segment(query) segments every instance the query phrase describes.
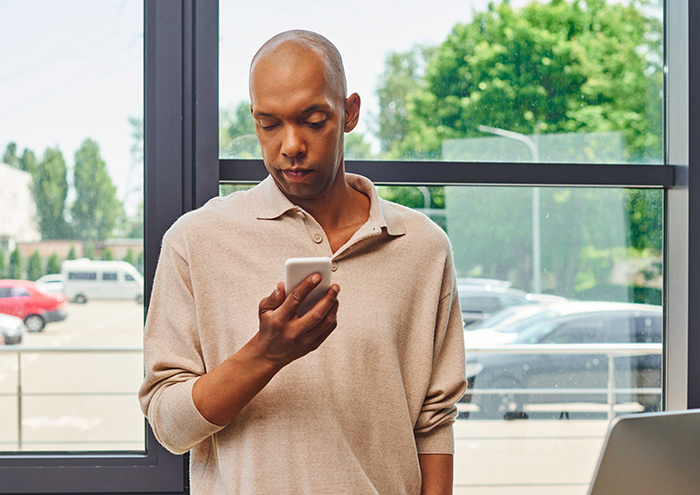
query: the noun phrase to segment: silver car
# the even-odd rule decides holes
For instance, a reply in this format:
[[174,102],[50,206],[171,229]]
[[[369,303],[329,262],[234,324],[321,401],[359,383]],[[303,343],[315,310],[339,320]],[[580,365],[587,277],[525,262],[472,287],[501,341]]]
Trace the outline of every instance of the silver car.
[[26,331],[26,328],[23,321],[17,317],[0,313],[0,332],[6,345],[17,344],[21,343],[23,336]]

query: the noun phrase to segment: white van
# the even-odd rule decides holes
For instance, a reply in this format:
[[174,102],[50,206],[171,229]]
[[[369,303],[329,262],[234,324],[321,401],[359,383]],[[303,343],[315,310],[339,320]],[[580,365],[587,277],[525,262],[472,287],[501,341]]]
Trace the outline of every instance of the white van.
[[64,290],[67,300],[78,303],[84,303],[90,300],[133,300],[141,304],[143,303],[144,284],[142,275],[129,263],[122,261],[94,261],[85,258],[76,260],[67,260],[63,262],[61,272],[64,282]]

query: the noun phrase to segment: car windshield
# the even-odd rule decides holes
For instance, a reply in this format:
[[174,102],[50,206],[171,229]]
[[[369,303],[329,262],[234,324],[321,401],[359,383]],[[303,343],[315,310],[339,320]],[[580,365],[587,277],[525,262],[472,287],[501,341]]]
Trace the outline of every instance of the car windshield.
[[480,329],[493,328],[502,322],[517,315],[521,310],[521,308],[517,306],[512,306],[514,307],[507,308],[494,314],[487,318],[479,322],[476,322],[466,328],[470,330],[476,330]]
[[515,344],[522,344],[533,343],[533,340],[536,341],[543,335],[552,330],[552,321],[561,316],[556,311],[546,310],[518,322],[503,329],[502,332],[509,333],[515,333],[519,335],[510,343]]

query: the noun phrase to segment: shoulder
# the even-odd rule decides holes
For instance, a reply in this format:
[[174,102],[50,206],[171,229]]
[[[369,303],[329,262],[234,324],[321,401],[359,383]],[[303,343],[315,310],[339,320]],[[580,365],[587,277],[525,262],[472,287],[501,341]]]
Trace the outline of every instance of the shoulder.
[[205,241],[207,237],[220,235],[223,230],[230,232],[233,227],[245,225],[255,219],[255,202],[250,190],[234,192],[224,197],[215,197],[211,199],[204,205],[179,217],[164,235],[163,242],[168,244],[175,249],[183,248],[192,241],[200,242]]
[[386,219],[388,223],[399,221],[403,228],[405,241],[416,247],[428,250],[432,255],[442,252],[447,256],[451,255],[452,250],[449,238],[443,229],[427,216],[423,213],[401,205],[386,200],[380,199],[380,203]]

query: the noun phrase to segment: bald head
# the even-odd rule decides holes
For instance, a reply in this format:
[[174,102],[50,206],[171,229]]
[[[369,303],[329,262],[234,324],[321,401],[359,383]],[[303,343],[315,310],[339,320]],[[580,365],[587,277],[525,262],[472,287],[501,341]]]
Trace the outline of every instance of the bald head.
[[301,30],[292,30],[278,34],[265,43],[254,56],[251,63],[249,76],[251,79],[257,63],[262,60],[268,60],[276,64],[293,64],[301,57],[308,55],[309,51],[314,52],[323,60],[327,81],[339,98],[344,101],[347,95],[347,86],[342,59],[338,50],[329,40],[321,35],[311,31]]

